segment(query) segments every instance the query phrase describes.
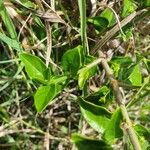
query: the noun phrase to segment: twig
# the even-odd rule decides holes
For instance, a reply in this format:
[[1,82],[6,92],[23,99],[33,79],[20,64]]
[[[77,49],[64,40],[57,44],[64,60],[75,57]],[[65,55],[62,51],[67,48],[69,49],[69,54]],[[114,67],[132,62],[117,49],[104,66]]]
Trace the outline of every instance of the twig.
[[96,14],[97,4],[97,0],[91,0],[92,9],[91,12],[91,17],[94,17]]
[[[48,21],[45,21],[46,30],[47,36],[47,45],[46,60],[46,66],[48,67],[50,60],[51,60],[50,57],[52,49],[52,44],[51,31],[51,27]],[[39,4],[41,10],[44,11],[45,11],[43,6],[40,0],[36,0],[37,4]],[[44,2],[45,5],[45,2],[43,0],[41,1]],[[46,4],[49,6],[47,3]]]
[[99,52],[99,56],[102,60],[101,59],[101,63],[103,67],[106,72],[106,74],[110,81],[113,89],[116,100],[116,101],[118,104],[121,110],[123,117],[125,121],[125,129],[135,150],[141,150],[141,147],[137,136],[132,126],[131,120],[130,119],[126,108],[124,103],[124,99],[126,99],[122,96],[122,92],[119,87],[118,82],[113,75],[113,73],[108,64],[106,58],[105,60],[104,55],[100,50]]
[[107,7],[114,13],[118,26],[122,35],[124,35],[124,33],[122,29],[121,24],[119,18],[117,14],[113,8],[109,6],[105,6]]
[[89,63],[89,64],[85,66],[86,67],[81,69],[81,70],[86,68],[88,68],[86,69],[91,68],[95,66],[101,62],[101,58],[99,58],[95,60],[91,63]]
[[55,0],[50,0],[51,4],[51,7],[54,12],[55,10]]
[[51,27],[49,23],[50,22],[45,21],[46,26],[47,40],[47,47],[46,60],[46,66],[48,67],[50,61],[50,57],[52,49],[52,44],[51,31]]
[[18,37],[17,37],[19,41],[21,33],[29,20],[31,18],[32,14],[31,12],[23,24],[18,34]]

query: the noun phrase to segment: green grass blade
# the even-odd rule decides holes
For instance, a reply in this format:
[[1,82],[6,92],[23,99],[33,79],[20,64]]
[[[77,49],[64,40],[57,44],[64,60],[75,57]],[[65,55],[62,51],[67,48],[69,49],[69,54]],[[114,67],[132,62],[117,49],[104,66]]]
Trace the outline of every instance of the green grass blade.
[[86,0],[78,0],[79,9],[80,13],[80,23],[81,35],[81,39],[83,48],[84,54],[89,53],[86,49],[87,47],[87,37],[86,26],[87,28],[86,23]]
[[0,40],[2,41],[12,48],[18,51],[22,50],[21,49],[20,43],[15,39],[10,38],[4,34],[2,33],[0,33]]
[[17,39],[17,33],[16,33],[14,25],[6,9],[4,5],[3,0],[0,0],[0,14],[5,25],[7,30],[9,33],[12,39]]

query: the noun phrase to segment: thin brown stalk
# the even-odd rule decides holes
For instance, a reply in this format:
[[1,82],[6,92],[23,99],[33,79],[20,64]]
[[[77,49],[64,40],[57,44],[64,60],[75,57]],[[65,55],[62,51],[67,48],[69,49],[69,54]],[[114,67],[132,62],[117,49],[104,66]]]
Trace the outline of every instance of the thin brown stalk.
[[50,22],[45,21],[46,28],[47,38],[47,46],[46,59],[46,66],[48,67],[50,61],[50,57],[52,49],[52,42],[51,31],[51,27],[49,23]]
[[[45,21],[46,30],[47,36],[47,44],[46,59],[46,66],[48,67],[49,64],[51,60],[50,57],[52,49],[52,42],[51,31],[51,27],[48,21]],[[36,3],[41,7],[39,8],[43,11],[45,11],[43,6],[42,4],[43,1],[45,5],[45,2],[42,0],[42,3],[41,1],[41,0],[36,0]]]
[[132,124],[127,111],[126,107],[124,103],[125,99],[122,94],[122,91],[120,90],[118,82],[113,75],[113,73],[108,64],[106,58],[105,60],[104,55],[100,50],[99,52],[99,56],[102,60],[101,59],[101,63],[103,67],[106,72],[106,74],[107,76],[110,81],[111,85],[113,89],[117,104],[118,104],[120,108],[124,119],[125,125],[125,129],[135,150],[141,150],[141,147],[137,136],[134,129],[133,130]]

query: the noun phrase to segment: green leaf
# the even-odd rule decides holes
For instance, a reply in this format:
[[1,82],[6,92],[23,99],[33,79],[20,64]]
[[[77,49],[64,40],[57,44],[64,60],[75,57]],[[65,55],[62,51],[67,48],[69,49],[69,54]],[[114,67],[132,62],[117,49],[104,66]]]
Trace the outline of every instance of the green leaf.
[[98,91],[91,94],[87,97],[86,96],[86,101],[93,103],[97,105],[102,105],[107,104],[107,103],[112,101],[113,99],[113,97],[110,90],[107,86],[103,86],[101,87],[100,87]]
[[115,77],[118,77],[119,76],[120,81],[122,78],[122,74],[125,74],[121,72],[125,71],[124,70],[124,68],[127,68],[132,62],[131,58],[129,57],[114,57],[111,61],[111,67],[114,73]]
[[85,59],[89,59],[84,61],[88,61],[86,62],[91,63],[87,65],[83,68],[78,71],[79,76],[78,79],[78,84],[80,89],[84,89],[83,88],[85,84],[88,79],[96,74],[97,70],[97,64],[93,64],[92,66],[93,61],[94,63],[94,58],[93,57],[89,57]]
[[137,86],[141,86],[142,81],[142,77],[139,65],[138,64],[133,66],[129,69],[132,69],[132,71],[128,78],[129,80],[132,84],[132,85]]
[[78,100],[82,114],[86,120],[90,125],[92,128],[101,133],[103,133],[106,128],[109,121],[109,117],[111,116],[111,113],[105,108],[101,106],[93,104],[93,103],[87,101],[82,98],[79,98]]
[[72,139],[78,149],[79,150],[92,150],[90,149],[95,150],[112,150],[111,146],[106,143],[106,142],[101,140],[97,140],[84,136],[83,136],[79,134],[73,134],[72,137]]
[[39,27],[41,27],[41,29],[44,28],[45,28],[45,27],[42,21],[39,17],[35,16],[33,16],[34,18],[34,20]]
[[140,1],[142,0],[137,0],[138,2],[138,4],[139,2],[142,8],[149,7],[150,7],[150,0],[144,0]]
[[97,31],[97,32],[101,33],[108,27],[109,27],[113,26],[116,22],[116,20],[114,14],[111,9],[107,8],[98,16],[93,17],[89,19],[88,18],[88,22],[92,23]]
[[143,0],[143,6],[146,7],[150,7],[150,0]]
[[46,66],[41,59],[37,57],[30,54],[25,53],[21,53],[23,54],[20,54],[20,58],[23,63],[24,63],[26,71],[28,75],[31,79],[34,79],[39,81],[43,83],[44,81],[44,83],[47,82],[46,74],[47,72],[47,68]]
[[119,58],[112,59],[111,64],[111,68],[113,69],[115,76],[117,76],[119,80],[127,84],[129,84],[135,86],[141,86],[142,81],[142,77],[139,65],[132,62],[131,58],[126,57],[122,58],[124,57],[117,57]]
[[83,88],[87,80],[94,75],[97,71],[98,70],[94,67],[92,68],[88,68],[84,67],[86,68],[82,68],[82,70],[80,70],[78,81],[78,86],[79,84],[80,89],[84,89]]
[[111,9],[107,8],[101,13],[101,15],[100,16],[108,20],[109,24],[108,23],[108,27],[113,26],[116,22],[116,20],[114,14]]
[[22,5],[28,8],[35,8],[36,7],[35,3],[32,2],[28,0],[20,0]]
[[[130,101],[127,106],[127,107],[131,107],[133,105],[138,102],[144,101],[145,100],[145,96],[149,96],[150,94],[149,90],[147,90],[145,89],[149,86],[150,80],[150,75],[147,77],[145,77],[141,87],[140,88],[134,96]],[[144,93],[142,92],[145,91]]]
[[7,110],[0,106],[0,118],[1,122],[2,120],[8,123],[9,121],[10,123],[10,117]]
[[134,1],[135,0],[123,0],[123,7],[122,11],[121,16],[124,18],[136,10],[137,7]]
[[107,86],[104,86],[100,87],[99,91],[95,93],[98,93],[100,97],[99,96],[99,101],[105,103],[111,101],[112,101],[113,97],[112,98],[110,90]]
[[117,56],[119,57],[114,57],[111,62],[112,62],[122,65],[126,66],[127,65],[132,63],[132,59],[129,57],[121,56]]
[[42,86],[38,88],[35,94],[34,99],[35,106],[38,112],[42,112],[46,107],[47,105],[52,103],[54,102],[53,100],[57,94],[59,94],[63,88],[63,86],[59,84],[51,84],[47,86]]
[[76,76],[79,69],[83,64],[83,58],[82,47],[80,46],[78,46],[73,49],[68,50],[63,56],[62,59],[62,63],[63,71],[66,73],[64,74],[71,75],[71,77],[75,77]]
[[150,144],[150,132],[147,128],[140,124],[136,124],[134,127],[135,131],[141,136],[143,136]]
[[150,74],[150,60],[149,59],[145,59],[144,57],[143,61],[146,67],[146,68]]
[[0,40],[2,40],[4,42],[9,46],[13,48],[18,51],[22,50],[21,49],[20,43],[16,40],[14,39],[9,38],[9,37],[2,33],[0,33]]
[[150,146],[150,132],[147,128],[142,125],[138,124],[137,123],[134,127],[135,130],[138,136],[142,149],[143,150],[149,150]]
[[3,21],[7,31],[8,31],[9,34],[11,38],[8,37],[4,34],[0,33],[0,39],[11,47],[19,51],[22,50],[21,44],[20,46],[18,39],[17,38],[17,34],[15,30],[15,27],[12,20],[11,19],[8,12],[7,11],[4,5],[4,4],[3,0],[0,0],[0,15],[2,19],[2,21]]
[[5,25],[5,26],[9,33],[11,38],[14,39],[18,40],[17,39],[17,34],[15,30],[15,28],[11,19],[3,3],[3,0],[0,0],[0,14]]
[[67,80],[67,76],[64,76],[58,75],[56,76],[51,76],[49,83],[52,84],[65,84],[66,80]]
[[88,19],[88,22],[92,23],[97,31],[100,32],[102,32],[105,28],[106,30],[106,28],[109,24],[108,20],[105,18],[98,16]]
[[122,35],[122,33],[120,33],[120,37],[122,37],[124,41],[127,41],[133,37],[134,28],[135,27],[131,26],[131,24],[127,25],[126,26],[122,28],[124,35]]
[[120,122],[121,124],[122,117],[120,109],[117,109],[113,114],[107,127],[104,134],[104,138],[111,143],[112,142],[116,139],[114,138],[119,138],[123,136],[123,133],[120,127]]
[[31,26],[34,33],[40,41],[41,40],[44,38],[45,38],[46,34],[45,26],[44,25],[39,17],[35,16],[33,16],[35,22],[36,23]]

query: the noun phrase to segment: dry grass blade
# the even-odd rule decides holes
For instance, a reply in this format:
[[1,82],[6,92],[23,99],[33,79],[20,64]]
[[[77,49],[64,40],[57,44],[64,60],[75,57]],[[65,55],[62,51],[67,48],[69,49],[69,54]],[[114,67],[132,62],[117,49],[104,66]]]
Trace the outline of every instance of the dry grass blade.
[[46,21],[53,22],[57,22],[61,23],[66,24],[64,20],[60,17],[58,13],[50,11],[49,9],[48,11],[44,12],[36,12],[36,15],[46,20]]

